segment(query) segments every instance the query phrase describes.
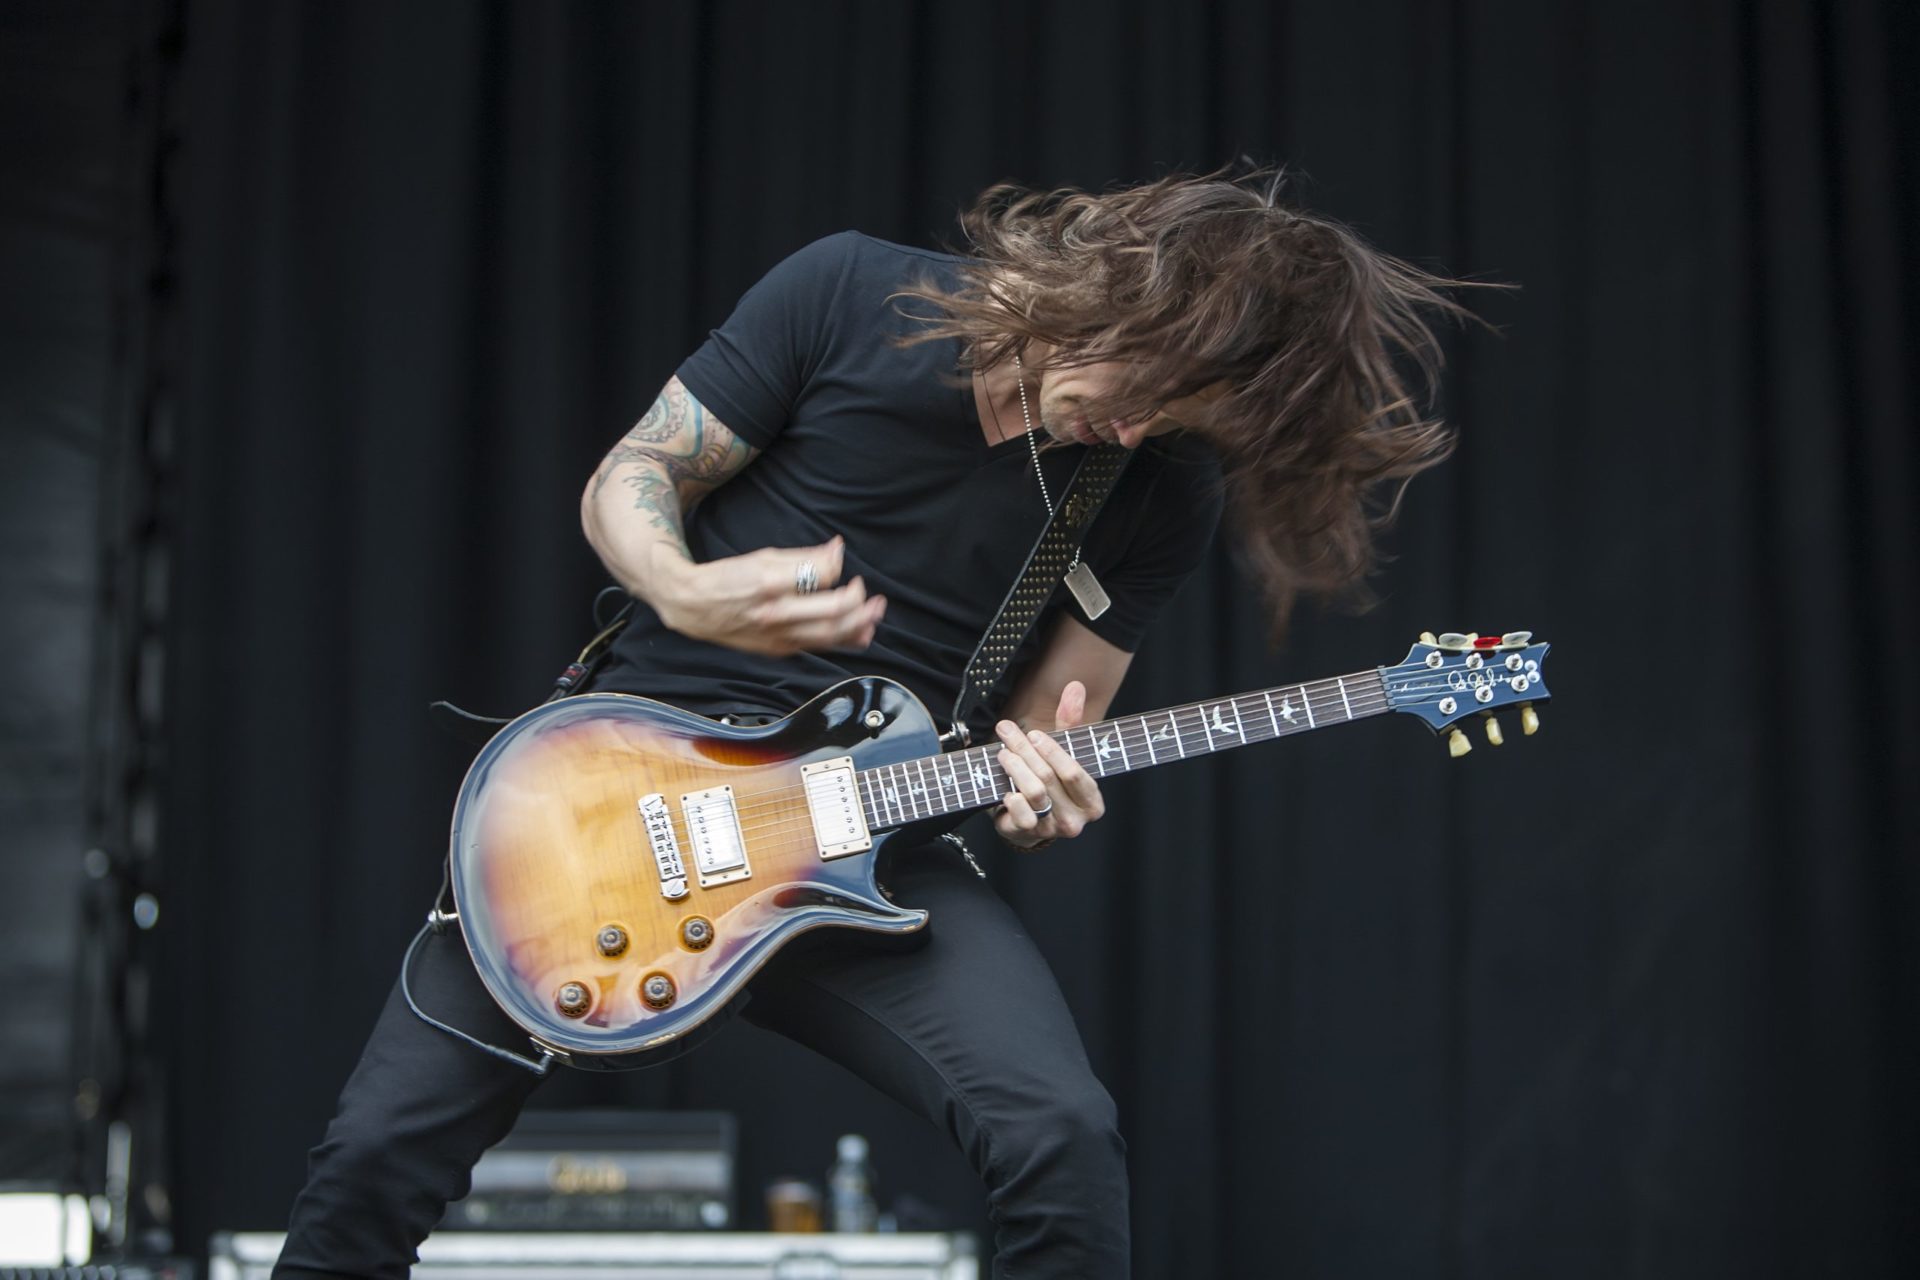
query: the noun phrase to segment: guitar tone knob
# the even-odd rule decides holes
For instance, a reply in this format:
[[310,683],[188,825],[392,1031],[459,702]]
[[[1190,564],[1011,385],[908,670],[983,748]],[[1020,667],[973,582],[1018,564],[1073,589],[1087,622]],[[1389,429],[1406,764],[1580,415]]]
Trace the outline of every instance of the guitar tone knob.
[[556,1009],[564,1016],[571,1018],[580,1018],[591,1008],[591,999],[588,989],[583,983],[570,981],[561,985],[555,995],[554,1001]]
[[596,936],[596,946],[601,954],[608,957],[616,957],[627,951],[629,939],[625,929],[611,924],[604,927]]
[[640,989],[641,998],[649,1007],[658,1010],[668,1008],[674,1002],[677,992],[673,981],[667,974],[656,972],[646,976],[642,981]]
[[712,922],[704,917],[692,916],[682,922],[680,933],[682,945],[690,950],[697,951],[704,949],[714,941],[715,931]]

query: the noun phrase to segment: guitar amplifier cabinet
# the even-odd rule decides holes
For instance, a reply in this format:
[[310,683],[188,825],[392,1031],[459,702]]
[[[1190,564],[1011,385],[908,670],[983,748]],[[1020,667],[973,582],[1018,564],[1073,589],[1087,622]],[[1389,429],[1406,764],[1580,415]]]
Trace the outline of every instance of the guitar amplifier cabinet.
[[526,1112],[511,1133],[476,1164],[469,1196],[448,1206],[441,1230],[548,1231],[695,1231],[727,1229],[735,1224],[735,1122],[728,1113],[575,1110]]
[[[560,1234],[463,1233],[440,1231],[425,1242],[411,1275],[421,1280],[563,1280],[581,1276],[607,1280],[980,1280],[979,1262],[970,1234],[806,1235],[702,1233],[615,1234]],[[209,1280],[267,1280],[284,1237],[276,1232],[215,1235],[210,1250]]]

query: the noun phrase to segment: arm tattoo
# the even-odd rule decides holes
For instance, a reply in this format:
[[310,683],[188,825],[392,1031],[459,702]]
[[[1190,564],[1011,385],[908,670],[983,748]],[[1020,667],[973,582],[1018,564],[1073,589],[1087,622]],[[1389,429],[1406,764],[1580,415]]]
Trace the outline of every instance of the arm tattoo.
[[735,474],[758,454],[702,406],[677,379],[673,379],[640,420],[608,454],[593,477],[592,492],[596,498],[617,472],[627,472],[620,479],[635,493],[635,509],[645,512],[656,526],[684,543],[683,516],[701,498]]

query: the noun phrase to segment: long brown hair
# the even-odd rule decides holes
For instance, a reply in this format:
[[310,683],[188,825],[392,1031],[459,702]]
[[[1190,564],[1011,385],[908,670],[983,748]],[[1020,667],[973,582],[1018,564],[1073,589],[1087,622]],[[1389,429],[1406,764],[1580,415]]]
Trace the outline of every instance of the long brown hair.
[[1283,173],[1263,171],[1248,174],[1174,175],[1148,184],[1096,195],[1072,189],[1038,192],[1004,184],[989,189],[960,217],[972,259],[957,290],[928,285],[903,291],[939,309],[915,341],[958,336],[974,369],[991,369],[1043,342],[1051,368],[1119,361],[1126,369],[1108,402],[1084,407],[1090,420],[1145,420],[1167,403],[1219,385],[1202,421],[1188,423],[1220,453],[1229,508],[1246,562],[1267,592],[1277,637],[1303,591],[1365,603],[1364,579],[1375,564],[1374,533],[1391,521],[1406,482],[1452,452],[1453,431],[1425,413],[1442,357],[1426,314],[1466,315],[1443,291],[1458,284],[1379,251],[1343,224],[1282,204]]

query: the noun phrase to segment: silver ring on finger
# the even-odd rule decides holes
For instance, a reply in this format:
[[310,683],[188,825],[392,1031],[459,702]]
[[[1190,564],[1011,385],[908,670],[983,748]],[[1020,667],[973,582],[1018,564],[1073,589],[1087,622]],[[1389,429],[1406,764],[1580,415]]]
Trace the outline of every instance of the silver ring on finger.
[[1049,796],[1045,808],[1035,808],[1033,811],[1036,819],[1044,818],[1050,814],[1054,808],[1054,804]]
[[796,566],[794,588],[797,594],[804,595],[811,594],[817,591],[819,586],[819,577],[816,565],[810,560],[803,560]]

